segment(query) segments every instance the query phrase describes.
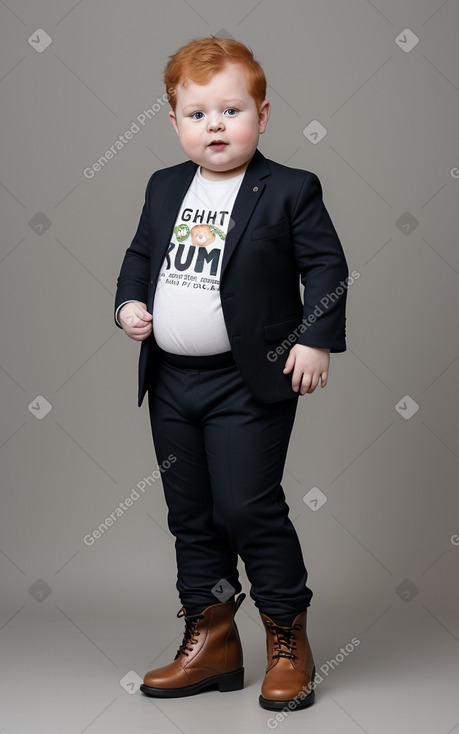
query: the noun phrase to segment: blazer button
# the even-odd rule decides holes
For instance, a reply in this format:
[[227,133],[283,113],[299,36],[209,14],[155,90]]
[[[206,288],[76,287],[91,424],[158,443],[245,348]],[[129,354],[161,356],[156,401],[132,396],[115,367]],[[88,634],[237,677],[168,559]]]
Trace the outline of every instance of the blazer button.
[[258,187],[256,186],[253,187],[253,192],[257,192],[258,191]]

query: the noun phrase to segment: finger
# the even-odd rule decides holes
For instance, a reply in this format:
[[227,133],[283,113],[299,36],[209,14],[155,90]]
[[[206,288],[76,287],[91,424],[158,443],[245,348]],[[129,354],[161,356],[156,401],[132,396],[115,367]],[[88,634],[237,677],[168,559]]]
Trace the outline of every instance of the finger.
[[133,329],[137,327],[142,324],[142,321],[134,314],[133,314],[126,319],[128,326]]
[[144,333],[134,333],[128,334],[131,338],[137,341],[143,341],[149,337],[151,332],[148,332]]
[[327,371],[323,371],[321,375],[321,387],[323,388],[327,385],[328,379],[328,373]]
[[301,395],[304,395],[310,392],[310,388],[311,382],[310,377],[306,375],[303,375],[303,380],[302,378],[300,390]]
[[[298,369],[294,369],[293,371],[291,380],[292,388],[295,392],[299,392],[301,387],[302,375],[302,374]],[[284,371],[285,373],[285,368]]]
[[310,394],[314,392],[319,383],[319,374],[313,374],[310,380],[309,387],[307,391]]
[[147,334],[147,335],[152,332],[151,324],[144,324],[137,326],[132,329],[132,333],[138,335],[142,335]]
[[152,330],[152,326],[151,321],[149,324],[145,324],[145,322],[139,322],[139,325],[135,326],[131,326],[130,324],[127,324],[123,327],[125,331],[130,337],[134,338],[138,336],[143,336],[144,334],[148,335]]
[[129,312],[123,314],[121,321],[127,324],[128,326],[133,327],[140,323],[141,323],[141,318],[139,318],[139,314],[135,311],[127,311]]
[[295,362],[295,356],[290,353],[283,370],[283,374],[289,374],[292,370],[294,368]]
[[[142,312],[140,313],[135,313],[131,314],[126,317],[126,321],[130,328],[140,328],[151,327],[151,315],[146,312]],[[150,318],[145,318],[145,316],[149,316]]]
[[294,382],[296,387],[295,391],[303,395],[308,391],[310,383],[311,377],[308,373],[304,373],[298,370],[294,374],[292,381],[292,387]]
[[143,324],[150,325],[152,320],[152,315],[146,311],[144,311],[139,314],[138,315],[138,324]]

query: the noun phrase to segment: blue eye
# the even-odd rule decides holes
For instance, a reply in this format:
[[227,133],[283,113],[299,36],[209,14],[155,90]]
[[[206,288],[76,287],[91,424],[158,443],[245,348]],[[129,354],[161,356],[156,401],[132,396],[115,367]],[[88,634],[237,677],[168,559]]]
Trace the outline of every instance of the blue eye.
[[228,116],[234,116],[236,115],[238,110],[235,108],[228,108],[225,110],[225,114]]
[[191,114],[191,118],[195,120],[200,120],[204,116],[202,112],[198,111]]

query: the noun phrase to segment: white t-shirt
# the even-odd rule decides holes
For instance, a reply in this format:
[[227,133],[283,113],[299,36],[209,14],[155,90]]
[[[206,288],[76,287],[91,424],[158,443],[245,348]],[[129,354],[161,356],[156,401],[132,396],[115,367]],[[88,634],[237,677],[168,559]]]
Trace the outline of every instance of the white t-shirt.
[[153,324],[154,336],[161,349],[174,354],[198,356],[222,353],[231,350],[221,306],[220,293],[220,274],[226,235],[231,226],[230,215],[244,174],[219,181],[203,179],[199,167],[182,203],[168,250],[157,282],[153,312]]

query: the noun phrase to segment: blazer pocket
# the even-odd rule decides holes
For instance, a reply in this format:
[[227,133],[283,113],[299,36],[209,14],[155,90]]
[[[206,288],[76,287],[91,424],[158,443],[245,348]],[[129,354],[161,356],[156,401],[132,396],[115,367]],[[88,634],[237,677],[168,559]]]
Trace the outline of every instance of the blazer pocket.
[[251,235],[251,240],[272,239],[281,236],[284,232],[284,220],[272,225],[269,225],[252,230]]
[[291,343],[294,344],[298,335],[298,330],[302,322],[302,318],[301,315],[297,317],[290,317],[282,320],[267,324],[264,324],[264,330],[265,336],[268,341],[275,341],[292,336]]

